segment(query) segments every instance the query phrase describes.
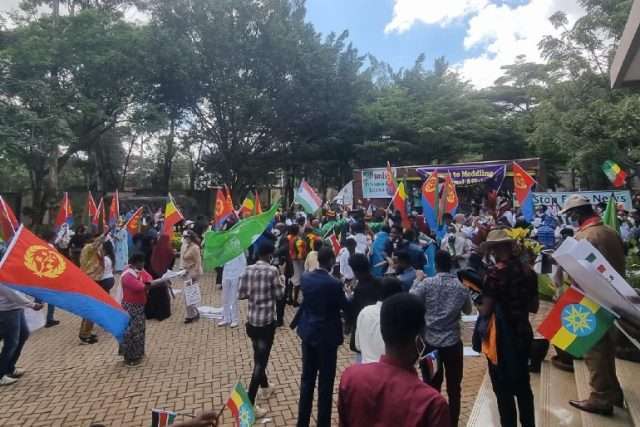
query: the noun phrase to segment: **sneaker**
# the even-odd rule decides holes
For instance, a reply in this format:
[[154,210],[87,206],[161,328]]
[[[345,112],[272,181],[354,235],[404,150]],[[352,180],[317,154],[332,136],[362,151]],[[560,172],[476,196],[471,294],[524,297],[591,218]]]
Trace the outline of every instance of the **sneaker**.
[[125,364],[126,367],[133,368],[141,366],[142,360],[143,359],[138,359],[136,360],[130,361],[126,361]]
[[0,379],[0,386],[4,386],[11,385],[17,382],[18,380],[15,378],[10,377],[6,375],[1,378]]
[[267,416],[268,412],[267,410],[256,405],[254,407],[254,412],[256,419],[263,418]]
[[8,376],[15,379],[20,378],[24,376],[26,372],[24,369],[16,368],[15,368],[13,373],[6,375]]
[[229,323],[224,321],[222,321],[217,324],[218,327],[224,327],[229,325]]
[[261,388],[259,393],[260,395],[260,399],[265,400],[267,400],[271,398],[275,392],[273,387],[269,387],[265,388]]
[[50,321],[49,321],[45,324],[45,328],[49,328],[57,325],[60,324],[60,321],[54,320]]
[[98,342],[98,340],[96,337],[92,336],[91,336],[87,338],[80,337],[82,338],[80,338],[82,346],[83,345],[90,344],[94,344]]
[[237,328],[239,326],[238,322],[234,322],[230,324],[230,327],[233,328]]

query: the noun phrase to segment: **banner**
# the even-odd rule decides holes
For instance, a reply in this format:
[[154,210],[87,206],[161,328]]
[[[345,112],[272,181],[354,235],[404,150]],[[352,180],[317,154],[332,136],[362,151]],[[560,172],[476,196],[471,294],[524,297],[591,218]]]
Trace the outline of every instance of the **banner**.
[[630,191],[626,190],[620,191],[603,190],[605,191],[591,191],[569,192],[534,192],[534,205],[539,206],[543,205],[552,208],[562,208],[565,202],[571,195],[576,194],[582,195],[588,197],[594,205],[602,203],[607,203],[612,193],[613,193],[617,203],[622,203],[626,210],[630,211],[632,207],[632,201]]
[[387,198],[388,199],[393,197],[395,192],[390,193],[389,190],[387,178],[387,168],[380,168],[378,169],[366,169],[362,170],[362,194],[365,199]]
[[436,170],[444,173],[449,172],[456,186],[467,186],[479,184],[501,175],[501,179],[504,179],[506,164],[502,163],[501,164],[479,165],[459,165],[455,166],[451,165],[444,165],[436,167],[431,166],[415,169],[422,177],[427,177]]

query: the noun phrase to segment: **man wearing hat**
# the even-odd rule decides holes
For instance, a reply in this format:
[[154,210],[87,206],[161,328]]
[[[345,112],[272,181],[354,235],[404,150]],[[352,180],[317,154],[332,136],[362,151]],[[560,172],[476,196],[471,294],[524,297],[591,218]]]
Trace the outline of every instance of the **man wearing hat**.
[[[613,405],[623,407],[623,394],[616,375],[615,360],[615,348],[614,329],[610,329],[603,337],[585,356],[585,361],[590,374],[590,381],[591,393],[589,399],[580,401],[574,400],[568,401],[571,405],[581,410],[602,415],[613,415]],[[615,230],[603,224],[601,218],[594,210],[589,199],[579,195],[573,195],[568,198],[560,214],[565,214],[579,227],[575,237],[578,240],[586,239],[599,251],[616,270],[620,274],[624,277],[625,271],[624,244]]]

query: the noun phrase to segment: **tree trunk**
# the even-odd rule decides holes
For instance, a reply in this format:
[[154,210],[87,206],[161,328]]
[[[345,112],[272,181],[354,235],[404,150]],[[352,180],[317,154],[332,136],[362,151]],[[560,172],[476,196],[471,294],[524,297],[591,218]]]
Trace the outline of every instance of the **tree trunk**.
[[172,172],[172,168],[173,158],[175,154],[175,119],[172,118],[170,122],[170,133],[166,141],[166,150],[163,163],[162,172],[162,176],[161,187],[164,192],[168,192],[169,190],[171,176]]
[[136,141],[136,137],[132,138],[132,139],[128,149],[127,154],[123,168],[121,183],[120,187],[124,191],[126,187],[126,179],[128,170],[128,166],[130,161],[131,154]]

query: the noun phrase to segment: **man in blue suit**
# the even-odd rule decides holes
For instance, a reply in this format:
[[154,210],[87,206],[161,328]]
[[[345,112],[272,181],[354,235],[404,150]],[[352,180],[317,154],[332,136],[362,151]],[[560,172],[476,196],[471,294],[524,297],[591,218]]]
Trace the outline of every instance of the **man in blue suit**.
[[335,255],[330,247],[322,247],[318,254],[319,269],[303,275],[301,282],[303,301],[298,315],[297,332],[302,340],[302,373],[297,427],[309,427],[316,379],[318,376],[318,410],[317,423],[318,427],[331,426],[332,399],[336,368],[338,347],[343,343],[342,325],[340,311],[346,309],[348,304],[341,282],[330,275],[335,262]]

